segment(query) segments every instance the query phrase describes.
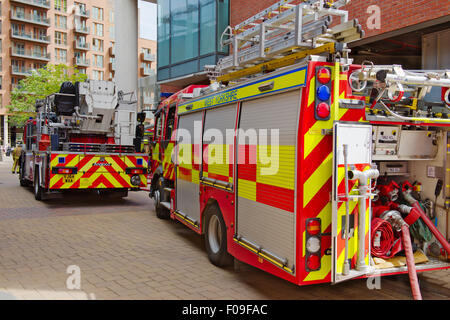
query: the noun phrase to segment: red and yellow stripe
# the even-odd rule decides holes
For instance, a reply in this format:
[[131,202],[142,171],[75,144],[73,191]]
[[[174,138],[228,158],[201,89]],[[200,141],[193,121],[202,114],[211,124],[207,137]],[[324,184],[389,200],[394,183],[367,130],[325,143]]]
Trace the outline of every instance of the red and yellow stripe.
[[[130,180],[132,175],[125,172],[127,168],[143,168],[147,169],[148,163],[148,156],[99,155],[79,154],[52,154],[50,164],[50,177],[49,188],[54,190],[59,189],[86,189],[109,188],[133,188],[138,186],[132,185]],[[77,174],[70,175],[66,174],[52,174],[52,168],[67,167],[77,168]],[[141,182],[140,187],[147,187],[147,174],[140,174]],[[138,164],[138,159],[142,159],[142,164]]]
[[[351,92],[348,88],[347,74],[339,72],[339,64],[337,63],[330,67],[332,72],[331,118],[327,121],[317,121],[314,116],[315,100],[315,68],[309,68],[309,83],[305,88],[303,103],[308,106],[303,109],[302,124],[300,129],[301,143],[303,150],[300,172],[300,186],[303,196],[301,200],[303,210],[303,226],[301,230],[305,230],[304,221],[309,218],[321,218],[321,233],[331,233],[332,206],[331,202],[333,161],[333,136],[326,132],[332,129],[334,121],[352,121],[356,122],[363,121],[364,110],[339,108],[339,99],[349,98],[346,93]],[[322,237],[322,249],[321,268],[317,271],[305,272],[299,281],[306,282],[331,281],[331,255],[326,255],[325,250],[331,248],[331,237]],[[302,233],[302,259],[305,258],[306,250],[305,245],[306,231]]]

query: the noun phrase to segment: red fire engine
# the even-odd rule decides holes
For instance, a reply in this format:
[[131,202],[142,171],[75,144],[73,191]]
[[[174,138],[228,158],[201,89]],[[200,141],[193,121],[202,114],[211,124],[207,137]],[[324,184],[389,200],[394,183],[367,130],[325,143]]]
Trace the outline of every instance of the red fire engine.
[[136,190],[147,185],[148,155],[140,153],[141,135],[138,129],[137,121],[143,122],[142,116],[137,114],[136,101],[126,100],[121,92],[117,92],[114,83],[105,81],[90,81],[82,83],[63,83],[60,91],[36,102],[37,117],[27,121],[24,132],[24,146],[20,161],[20,184],[24,186],[33,185],[36,200],[43,200],[66,191],[83,190],[93,190],[100,194],[126,197],[129,190]]
[[[299,285],[341,281],[352,278],[405,273],[415,268],[420,271],[449,268],[448,217],[450,190],[448,147],[450,140],[449,100],[450,72],[408,72],[397,66],[354,65],[345,44],[364,35],[356,20],[346,21],[347,14],[338,7],[346,1],[336,1],[332,7],[322,1],[293,5],[282,1],[224,33],[229,38],[222,43],[233,45],[232,54],[209,71],[213,81],[210,86],[189,86],[162,102],[155,113],[155,128],[151,160],[152,177],[150,194],[154,199],[157,217],[176,219],[199,234],[204,234],[207,253],[212,264],[223,266],[230,262],[232,257]],[[330,27],[331,16],[342,17],[340,24]],[[400,250],[406,252],[407,260],[398,255]],[[437,223],[437,229],[431,221],[433,217]]]

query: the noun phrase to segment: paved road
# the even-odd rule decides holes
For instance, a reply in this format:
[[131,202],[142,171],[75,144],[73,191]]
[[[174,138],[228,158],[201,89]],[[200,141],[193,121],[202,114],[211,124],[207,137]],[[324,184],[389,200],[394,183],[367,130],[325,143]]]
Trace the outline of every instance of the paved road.
[[[17,177],[10,173],[11,162],[0,162],[0,299],[407,299],[411,298],[407,276],[383,277],[380,290],[368,290],[365,280],[356,280],[332,286],[327,284],[299,287],[249,266],[241,264],[236,268],[221,269],[209,264],[201,238],[177,222],[157,220],[152,208],[152,202],[144,192],[132,193],[127,199],[102,201],[92,195],[79,194],[44,202],[35,202],[31,189],[19,187]],[[425,299],[450,299],[450,272],[446,270],[420,274],[422,293]],[[77,289],[76,274],[80,271],[81,288]]]

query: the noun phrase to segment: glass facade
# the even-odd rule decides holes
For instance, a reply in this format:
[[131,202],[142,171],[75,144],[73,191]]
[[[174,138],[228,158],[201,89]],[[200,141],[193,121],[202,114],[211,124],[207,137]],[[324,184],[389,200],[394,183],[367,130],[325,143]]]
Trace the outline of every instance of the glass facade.
[[222,57],[228,54],[228,48],[221,48],[220,41],[220,37],[222,33],[229,24],[229,0],[165,0],[158,3],[158,81],[163,81],[202,71],[205,65],[214,64]]

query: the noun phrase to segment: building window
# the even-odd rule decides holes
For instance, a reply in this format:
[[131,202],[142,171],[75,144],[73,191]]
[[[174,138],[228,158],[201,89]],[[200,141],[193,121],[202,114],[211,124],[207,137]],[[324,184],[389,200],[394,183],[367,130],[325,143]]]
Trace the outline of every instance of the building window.
[[14,52],[17,54],[24,55],[25,53],[25,45],[21,43],[14,43]]
[[67,0],[55,0],[55,10],[63,12],[67,12]]
[[115,39],[115,26],[113,25],[109,27],[110,38],[113,39]]
[[94,35],[98,36],[103,37],[103,24],[94,23]]
[[110,23],[114,23],[114,11],[112,10],[110,11],[109,12],[109,21]]
[[55,44],[60,45],[67,45],[67,34],[62,32],[55,31]]
[[101,55],[93,55],[94,61],[94,65],[99,68],[103,68],[104,64],[103,65],[104,57]]
[[172,30],[171,45],[173,49],[171,52],[171,62],[175,63],[190,59],[198,56],[199,26],[199,17],[198,0],[171,0],[171,24]]
[[62,29],[67,29],[67,17],[61,15],[55,14],[55,27]]
[[55,51],[55,57],[56,61],[64,63],[68,62],[67,61],[67,50],[61,49],[56,48]]
[[95,80],[103,80],[103,73],[104,75],[103,71],[101,71],[93,70],[92,73],[92,79]]
[[93,38],[92,42],[93,46],[93,50],[99,52],[103,52],[103,40],[95,38]]
[[92,10],[92,14],[94,19],[103,21],[103,8],[93,7]]

